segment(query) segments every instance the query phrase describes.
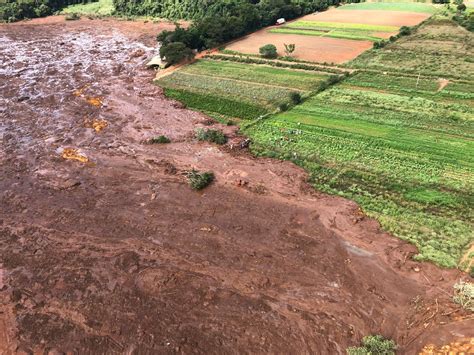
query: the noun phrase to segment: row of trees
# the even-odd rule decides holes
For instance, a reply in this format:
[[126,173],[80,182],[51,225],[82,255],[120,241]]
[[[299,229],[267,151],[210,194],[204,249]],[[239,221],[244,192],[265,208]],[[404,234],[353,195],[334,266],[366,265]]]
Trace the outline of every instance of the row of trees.
[[327,0],[229,0],[182,0],[178,1],[174,0],[114,0],[114,5],[117,13],[124,15],[135,16],[151,16],[160,17],[177,20],[179,19],[196,20],[211,16],[227,16],[237,13],[244,14],[244,10],[249,10],[251,14],[255,11],[268,20],[278,16],[292,18],[299,15],[323,9],[332,4],[339,3],[339,1]]
[[[230,0],[212,1],[196,0],[196,2],[208,4],[204,13],[199,12],[191,14],[194,19],[193,24],[187,29],[177,26],[174,31],[165,31],[158,35],[158,40],[162,45],[160,55],[166,57],[167,61],[172,64],[177,61],[170,60],[171,56],[175,60],[182,59],[175,49],[182,48],[199,51],[216,47],[221,44],[261,28],[275,23],[278,18],[292,19],[299,16],[316,11],[326,10],[330,5],[337,5],[340,0]],[[189,51],[184,51],[185,56],[189,56]]]
[[73,4],[85,3],[97,1],[98,0],[24,0],[20,1],[16,0],[7,0],[4,2],[0,3],[0,20],[8,22],[11,22],[27,18],[33,18],[46,16],[50,15],[66,6]]

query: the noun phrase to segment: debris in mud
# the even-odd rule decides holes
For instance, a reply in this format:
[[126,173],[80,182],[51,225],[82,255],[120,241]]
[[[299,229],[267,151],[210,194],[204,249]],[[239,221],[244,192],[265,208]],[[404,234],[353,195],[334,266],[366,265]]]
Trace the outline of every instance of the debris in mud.
[[423,355],[460,354],[474,354],[474,338],[467,339],[463,339],[457,342],[453,342],[449,344],[440,346],[436,346],[432,344],[425,346],[418,355]]
[[86,97],[86,101],[91,105],[97,107],[101,107],[103,104],[103,99],[100,97]]
[[84,126],[87,128],[92,128],[98,133],[99,133],[105,128],[108,126],[108,122],[104,120],[100,119],[96,119],[90,120],[86,119]]
[[66,148],[62,150],[61,154],[62,158],[69,160],[75,160],[84,163],[90,162],[89,161],[88,157],[77,149],[75,148]]
[[131,58],[136,58],[141,57],[145,55],[145,51],[142,49],[138,49],[131,54]]

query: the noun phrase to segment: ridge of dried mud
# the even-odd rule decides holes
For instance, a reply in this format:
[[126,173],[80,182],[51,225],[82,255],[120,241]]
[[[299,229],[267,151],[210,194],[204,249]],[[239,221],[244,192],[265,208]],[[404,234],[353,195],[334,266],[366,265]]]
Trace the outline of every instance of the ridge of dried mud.
[[[429,343],[439,346],[472,337],[472,319],[451,302],[452,284],[465,274],[410,260],[415,248],[381,231],[376,222],[363,216],[354,202],[316,192],[306,184],[306,174],[293,164],[269,159],[256,159],[237,147],[242,139],[234,127],[222,127],[232,139],[224,148],[194,141],[193,130],[210,122],[208,118],[165,98],[159,88],[150,83],[154,74],[144,70],[142,64],[153,52],[155,33],[168,26],[112,21],[80,21],[68,23],[52,18],[0,27],[0,353],[264,353],[291,353],[340,354],[367,334],[380,333],[397,341],[403,354],[416,353]],[[192,168],[214,171],[218,180],[203,192],[191,192],[182,173]],[[144,140],[163,133],[174,141],[166,145],[143,145]],[[98,132],[90,122],[107,122]],[[85,159],[68,159],[77,155]]]

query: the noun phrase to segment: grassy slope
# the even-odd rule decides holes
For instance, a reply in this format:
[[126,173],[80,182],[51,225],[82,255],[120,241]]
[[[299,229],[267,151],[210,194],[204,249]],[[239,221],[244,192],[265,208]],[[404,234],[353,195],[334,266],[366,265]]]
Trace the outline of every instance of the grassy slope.
[[87,15],[106,16],[110,15],[114,12],[113,0],[100,0],[97,2],[89,3],[85,4],[81,4],[71,5],[62,10],[62,13],[66,14],[75,13],[82,15]]
[[437,10],[436,7],[429,3],[407,2],[363,2],[361,3],[355,3],[349,4],[339,7],[339,9],[346,10],[379,10],[398,11],[402,11],[424,13],[434,14]]
[[[457,266],[466,246],[473,241],[474,165],[474,106],[472,90],[474,83],[470,81],[452,82],[443,91],[438,92],[438,76],[419,77],[415,75],[404,76],[390,71],[417,68],[417,63],[404,60],[404,47],[423,53],[425,60],[436,62],[448,59],[434,51],[435,44],[421,45],[427,36],[437,36],[441,33],[452,33],[451,41],[465,41],[454,32],[446,32],[443,24],[435,21],[420,30],[422,36],[415,34],[390,48],[366,53],[354,61],[358,67],[377,67],[382,62],[386,74],[379,72],[363,72],[320,94],[289,111],[249,126],[245,131],[254,141],[254,153],[293,160],[310,171],[315,186],[319,189],[357,200],[368,214],[377,218],[386,229],[418,246],[420,252],[418,259],[430,260],[447,267]],[[440,65],[440,71],[453,73],[452,67]],[[455,55],[454,67],[463,59]]]
[[371,50],[364,53],[348,65],[352,67],[364,69],[369,68],[384,71],[391,71],[395,70],[405,73],[409,72],[434,76],[460,78],[468,80],[474,80],[474,65],[472,49],[474,45],[474,35],[453,22],[442,19],[433,19],[428,21],[412,35],[401,39],[388,45],[382,50]]

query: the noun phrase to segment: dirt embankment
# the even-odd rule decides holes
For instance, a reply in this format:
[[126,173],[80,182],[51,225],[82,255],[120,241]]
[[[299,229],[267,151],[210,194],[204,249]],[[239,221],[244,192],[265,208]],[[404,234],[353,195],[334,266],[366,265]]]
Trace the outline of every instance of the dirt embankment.
[[[246,152],[237,148],[240,138],[233,127],[223,127],[232,139],[224,149],[192,139],[194,128],[210,123],[208,118],[164,98],[160,90],[149,82],[154,74],[143,70],[142,64],[151,53],[156,28],[111,21],[47,22],[40,24],[21,24],[0,26],[0,297],[0,352],[74,353],[226,353],[259,352],[336,354],[357,343],[364,334],[377,333],[396,339],[403,353],[414,353],[427,343],[443,344],[469,335],[469,318],[450,301],[452,283],[464,275],[457,271],[440,270],[432,265],[413,262],[414,248],[380,231],[377,223],[364,217],[352,201],[316,193],[306,183],[306,174],[289,162],[253,158]],[[217,181],[203,192],[191,192],[182,173],[192,167],[216,172]],[[145,145],[142,141],[164,133],[174,142],[166,145]],[[65,149],[79,154],[84,162],[66,159]]]

